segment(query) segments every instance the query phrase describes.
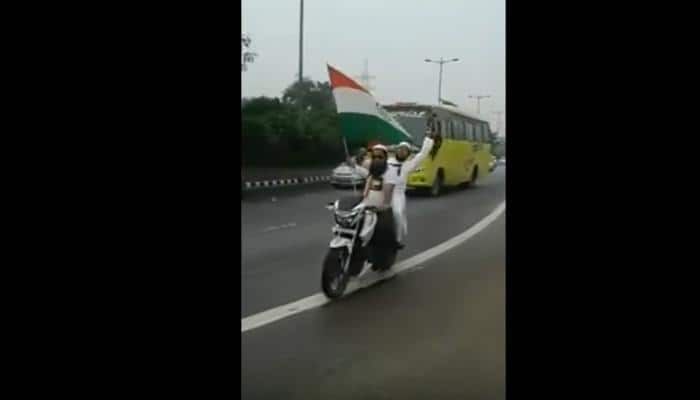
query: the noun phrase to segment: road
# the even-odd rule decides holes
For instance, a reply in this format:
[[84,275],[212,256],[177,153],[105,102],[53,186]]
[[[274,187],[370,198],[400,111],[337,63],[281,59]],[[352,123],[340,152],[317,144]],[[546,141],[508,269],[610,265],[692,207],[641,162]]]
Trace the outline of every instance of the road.
[[[242,394],[244,399],[398,399],[499,399],[505,397],[505,215],[501,216],[482,231],[464,243],[421,264],[421,269],[404,274],[367,290],[357,292],[338,302],[318,308],[242,333]],[[314,191],[295,191],[291,193],[263,193],[242,203],[243,258],[242,263],[242,318],[318,293],[320,267],[330,236],[332,216],[323,206],[337,197],[339,192],[326,188]],[[500,168],[475,188],[450,193],[441,198],[409,197],[409,238],[399,260],[405,259],[435,246],[461,233],[482,219],[505,200],[505,168]]]

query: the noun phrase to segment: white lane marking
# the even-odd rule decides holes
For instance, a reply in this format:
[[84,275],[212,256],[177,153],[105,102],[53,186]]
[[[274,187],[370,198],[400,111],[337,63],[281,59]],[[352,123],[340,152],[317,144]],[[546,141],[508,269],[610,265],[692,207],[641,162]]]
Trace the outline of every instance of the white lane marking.
[[264,233],[270,232],[282,229],[297,227],[295,222],[292,222],[290,223],[277,226],[272,226],[268,227],[263,230]]
[[[347,295],[361,289],[372,285],[382,280],[387,279],[399,273],[406,272],[435,257],[448,251],[473,237],[483,230],[498,218],[506,209],[505,200],[492,212],[477,223],[462,233],[434,247],[403,261],[392,268],[393,273],[381,276],[376,276],[372,279],[353,281],[348,284]],[[246,332],[308,310],[319,307],[330,302],[322,292],[285,305],[279,306],[245,318],[241,319],[241,332]]]

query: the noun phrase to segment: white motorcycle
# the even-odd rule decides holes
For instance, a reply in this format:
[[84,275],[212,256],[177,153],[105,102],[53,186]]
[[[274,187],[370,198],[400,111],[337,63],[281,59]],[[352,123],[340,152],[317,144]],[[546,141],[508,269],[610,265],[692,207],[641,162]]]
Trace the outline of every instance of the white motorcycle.
[[328,209],[333,211],[336,224],[332,230],[334,236],[331,242],[323,264],[321,284],[324,294],[331,299],[340,298],[344,293],[349,279],[357,277],[369,266],[373,270],[379,272],[387,271],[395,263],[397,252],[393,221],[393,215],[390,209],[379,211],[375,208],[364,204],[362,196],[353,196],[340,199],[328,205]]

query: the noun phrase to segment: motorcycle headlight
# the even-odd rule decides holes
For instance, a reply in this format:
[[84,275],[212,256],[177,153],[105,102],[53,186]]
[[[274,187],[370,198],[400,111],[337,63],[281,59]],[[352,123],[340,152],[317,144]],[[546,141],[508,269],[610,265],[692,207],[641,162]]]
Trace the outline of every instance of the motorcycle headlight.
[[358,212],[352,212],[354,213],[342,214],[335,214],[335,220],[337,224],[344,228],[349,228],[353,226],[356,221],[358,214]]

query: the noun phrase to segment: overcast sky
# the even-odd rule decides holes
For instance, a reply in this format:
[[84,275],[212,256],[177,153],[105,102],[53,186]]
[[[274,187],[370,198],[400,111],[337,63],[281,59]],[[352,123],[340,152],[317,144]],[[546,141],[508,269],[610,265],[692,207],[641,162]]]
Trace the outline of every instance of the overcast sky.
[[[505,0],[305,0],[304,27],[304,76],[319,81],[328,81],[326,62],[356,79],[363,72],[365,57],[368,61],[374,94],[380,102],[410,101],[436,103],[439,71],[439,65],[425,62],[424,58],[459,58],[461,62],[445,64],[441,97],[457,104],[466,111],[476,112],[476,100],[467,99],[468,94],[489,95],[493,97],[481,101],[481,114],[495,125],[496,117],[491,111],[505,111]],[[243,97],[264,96],[277,97],[295,79],[298,71],[299,19],[299,0],[242,0],[242,28],[252,39],[251,49],[260,55],[242,76]],[[505,113],[502,119],[505,128]]]

